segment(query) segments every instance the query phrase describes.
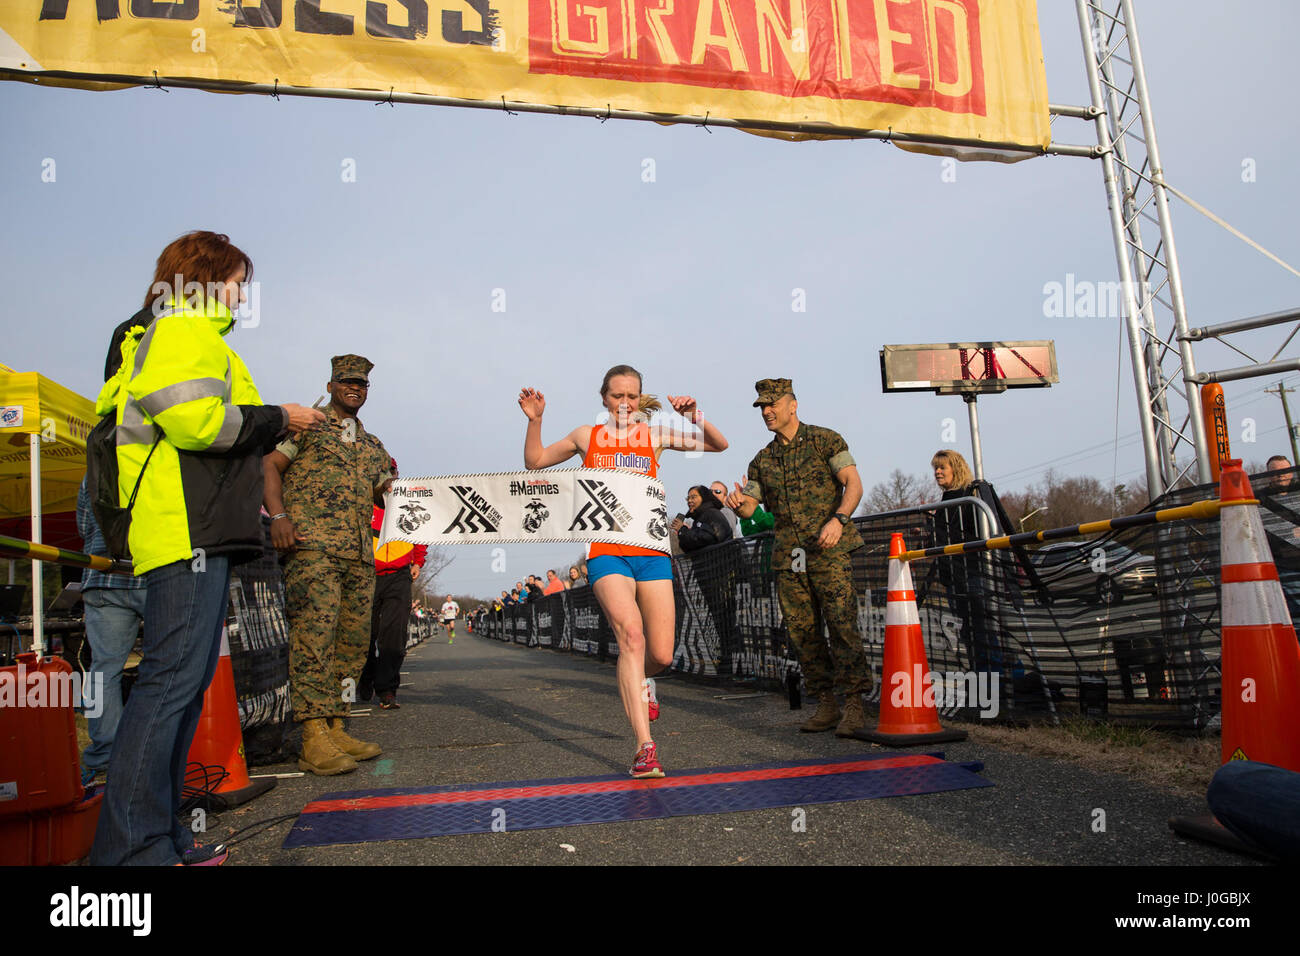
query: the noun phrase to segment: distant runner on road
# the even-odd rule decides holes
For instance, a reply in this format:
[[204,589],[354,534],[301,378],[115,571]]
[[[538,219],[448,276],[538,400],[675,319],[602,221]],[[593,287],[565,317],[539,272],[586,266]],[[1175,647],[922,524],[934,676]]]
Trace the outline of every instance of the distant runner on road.
[[449,637],[448,644],[454,643],[455,621],[460,612],[458,604],[453,600],[451,595],[448,595],[441,609],[441,616],[442,622],[447,631]]

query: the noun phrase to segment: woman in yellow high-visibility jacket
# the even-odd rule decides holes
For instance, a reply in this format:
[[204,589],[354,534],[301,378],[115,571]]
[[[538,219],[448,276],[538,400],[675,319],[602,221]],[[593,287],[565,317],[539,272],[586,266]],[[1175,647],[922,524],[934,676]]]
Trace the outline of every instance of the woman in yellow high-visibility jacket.
[[138,324],[127,333],[121,345],[122,365],[98,397],[98,412],[116,414],[120,504],[126,506],[137,486],[129,537],[135,572],[147,579],[143,657],[115,739],[91,862],[96,865],[151,865],[219,863],[225,860],[224,847],[195,847],[191,830],[178,821],[186,760],[219,655],[231,566],[261,555],[262,456],[288,431],[299,431],[324,418],[319,411],[298,405],[264,406],[245,364],[222,338],[232,330],[252,272],[252,261],[223,235],[193,231],[164,248]]

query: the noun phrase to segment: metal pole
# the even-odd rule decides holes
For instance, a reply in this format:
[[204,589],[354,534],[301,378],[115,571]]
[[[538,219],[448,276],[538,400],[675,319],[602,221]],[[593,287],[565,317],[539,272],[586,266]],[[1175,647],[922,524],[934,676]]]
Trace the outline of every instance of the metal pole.
[[1188,330],[1180,269],[1176,251],[1167,195],[1163,179],[1163,166],[1160,158],[1150,97],[1145,74],[1132,0],[1122,0],[1127,36],[1131,57],[1133,74],[1139,100],[1153,192],[1165,255],[1165,263],[1175,323],[1175,334],[1178,339],[1191,431],[1198,464],[1199,482],[1205,484],[1211,481],[1210,457],[1200,403],[1195,398],[1195,364],[1190,340],[1186,337]]
[[[30,434],[31,506],[31,540],[38,544],[42,542],[41,503],[41,435],[37,433]],[[32,559],[32,595],[33,649],[38,656],[44,656],[43,609],[43,565],[40,560]]]
[[1193,341],[1199,341],[1205,338],[1280,324],[1300,319],[1300,309],[1291,309],[1215,325],[1188,329],[1187,338]]
[[1297,449],[1297,441],[1286,397],[1286,390],[1281,388],[1281,383],[1279,383],[1279,390],[1281,397],[1288,433],[1293,453],[1292,461],[1293,465],[1300,459],[1300,449]]
[[1195,382],[1199,385],[1261,377],[1281,372],[1300,371],[1300,359],[1288,359],[1283,361],[1272,362],[1215,371],[1198,373],[1195,377]]
[[[1284,381],[1279,381],[1277,393],[1281,399],[1289,438],[1293,454],[1291,461],[1293,466],[1300,460],[1300,451],[1297,447],[1297,441],[1286,397],[1286,392],[1294,390],[1285,388]],[[1266,392],[1272,393],[1272,390],[1266,389]]]
[[966,403],[968,408],[971,436],[974,477],[982,480],[984,476],[977,409],[977,395],[972,392],[963,393],[963,399]]
[[[1104,114],[1094,120],[1100,149],[1104,150],[1101,158],[1115,250],[1124,300],[1131,361],[1137,397],[1140,431],[1143,442],[1149,496],[1153,501],[1165,492],[1165,482],[1151,410],[1151,396],[1147,378],[1146,360],[1139,325],[1139,309],[1134,292],[1136,285],[1126,249],[1125,228],[1122,214],[1123,200],[1118,184],[1118,174],[1114,156],[1114,149]],[[1086,0],[1075,0],[1092,103],[1100,112],[1106,108],[1098,70],[1096,52]]]

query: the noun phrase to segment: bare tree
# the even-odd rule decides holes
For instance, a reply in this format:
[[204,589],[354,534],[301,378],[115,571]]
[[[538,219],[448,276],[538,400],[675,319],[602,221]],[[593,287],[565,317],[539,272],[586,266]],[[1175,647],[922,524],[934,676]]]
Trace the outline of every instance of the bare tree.
[[[1137,511],[1146,504],[1145,482],[1136,482],[1132,485],[1120,484],[1110,488],[1092,476],[1062,477],[1053,470],[1048,470],[1041,481],[1025,489],[1022,496],[1003,496],[1004,504],[1010,501],[1015,507],[1008,506],[1009,515],[1015,520],[1025,516],[1025,530],[1037,530],[1047,527],[1063,527]],[[1041,512],[1032,521],[1028,518],[1036,509]]]
[[1028,489],[1023,491],[1000,494],[999,497],[1012,523],[1011,532],[1044,530],[1051,526],[1051,516],[1045,508],[1046,501],[1032,490]]
[[926,479],[907,475],[898,469],[894,469],[886,481],[874,485],[864,497],[858,513],[866,515],[912,507],[923,503],[939,496],[937,492],[932,496],[927,494],[928,490]]
[[433,607],[435,601],[439,602],[442,593],[438,587],[438,576],[454,561],[454,554],[447,548],[429,547],[427,551],[426,560],[420,574],[413,584],[413,596]]

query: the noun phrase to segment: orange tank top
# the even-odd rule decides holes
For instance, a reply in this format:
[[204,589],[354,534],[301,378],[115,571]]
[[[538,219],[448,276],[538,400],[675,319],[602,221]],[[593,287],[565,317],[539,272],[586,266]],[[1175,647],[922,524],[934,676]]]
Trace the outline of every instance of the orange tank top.
[[[610,436],[603,425],[593,426],[588,448],[583,461],[584,467],[611,468],[636,472],[653,478],[657,478],[657,463],[649,426],[643,423],[632,427],[622,439]],[[629,545],[618,545],[597,542],[589,545],[589,558],[605,555],[644,556],[663,556],[665,552]]]

